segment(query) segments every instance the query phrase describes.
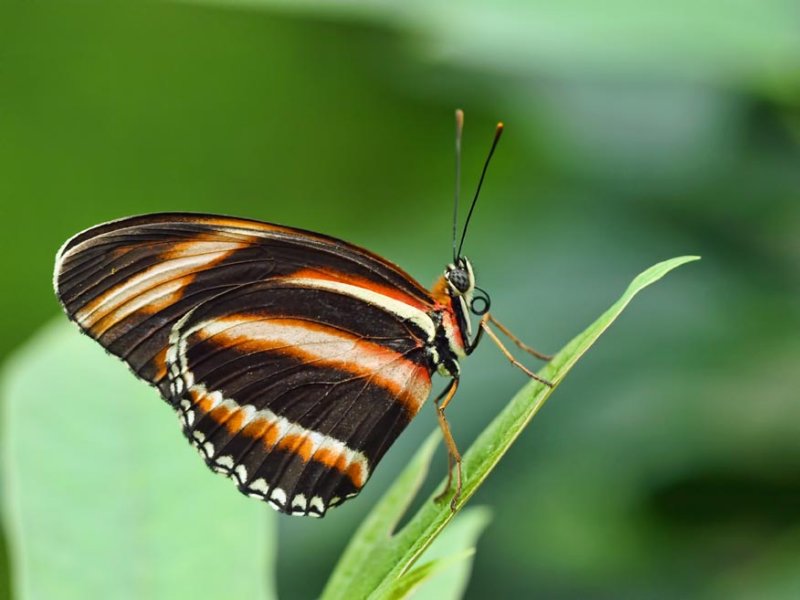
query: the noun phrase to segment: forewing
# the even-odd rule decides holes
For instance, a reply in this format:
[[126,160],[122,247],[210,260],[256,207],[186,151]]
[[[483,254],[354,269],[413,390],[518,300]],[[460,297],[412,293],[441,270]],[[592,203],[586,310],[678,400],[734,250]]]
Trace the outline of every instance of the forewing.
[[382,289],[397,301],[423,310],[432,302],[426,291],[401,269],[372,253],[342,241],[309,232],[248,220],[221,216],[166,213],[129,218],[94,227],[70,239],[57,254],[54,280],[56,292],[68,316],[110,352],[126,361],[137,375],[163,389],[166,375],[165,354],[170,330],[175,323],[195,307],[220,293],[251,282],[292,278],[325,287],[348,279],[356,287]]

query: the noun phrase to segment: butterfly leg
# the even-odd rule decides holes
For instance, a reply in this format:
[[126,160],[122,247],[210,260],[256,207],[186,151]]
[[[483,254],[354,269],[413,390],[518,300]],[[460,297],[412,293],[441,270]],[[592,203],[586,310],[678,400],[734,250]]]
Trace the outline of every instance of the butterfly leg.
[[553,384],[549,381],[539,376],[528,369],[518,361],[514,357],[491,328],[489,325],[489,321],[495,322],[488,312],[481,318],[480,325],[481,330],[485,332],[499,348],[509,361],[533,379],[553,388]]
[[541,360],[549,362],[553,358],[552,355],[547,355],[539,352],[526,344],[510,332],[511,331],[498,321],[494,316],[487,313],[486,317],[493,324],[522,350]]
[[457,390],[459,379],[454,377],[440,395],[436,398],[435,402],[439,424],[443,434],[448,450],[448,479],[444,491],[436,497],[434,501],[439,502],[447,495],[452,485],[452,477],[453,465],[455,462],[456,472],[456,487],[455,492],[450,502],[451,510],[455,511],[458,502],[460,498],[462,486],[462,459],[451,433],[449,425],[444,413],[447,406]]

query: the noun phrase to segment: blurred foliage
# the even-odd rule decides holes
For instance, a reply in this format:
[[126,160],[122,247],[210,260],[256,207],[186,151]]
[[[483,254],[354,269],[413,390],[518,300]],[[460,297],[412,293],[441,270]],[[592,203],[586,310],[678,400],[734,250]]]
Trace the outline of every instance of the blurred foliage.
[[[795,0],[686,2],[662,6],[619,0],[603,4],[584,2],[429,3],[302,3],[303,11],[268,3],[190,4],[54,2],[0,3],[0,200],[5,224],[0,264],[7,283],[1,301],[3,357],[58,311],[50,286],[53,254],[68,235],[105,219],[161,209],[225,212],[324,231],[359,243],[396,260],[424,283],[433,280],[448,259],[452,180],[452,109],[466,108],[464,188],[474,181],[497,118],[507,126],[465,247],[499,317],[524,339],[543,350],[558,348],[613,299],[632,273],[667,256],[697,252],[705,259],[632,307],[601,346],[589,354],[473,501],[492,507],[493,521],[482,536],[467,596],[789,598],[800,596],[800,375],[800,235],[800,17]],[[435,422],[432,410],[416,419],[387,456],[362,498],[318,523],[281,518],[278,568],[281,597],[315,597],[369,503],[379,497]],[[464,382],[449,410],[456,439],[464,448],[500,408],[489,399],[509,397],[522,378],[487,344],[464,364]],[[70,401],[54,386],[52,402]]]
[[[273,564],[276,532],[274,511],[239,494],[221,477],[209,477],[208,470],[180,433],[173,410],[159,401],[157,391],[136,380],[122,363],[110,357],[90,339],[77,333],[73,325],[60,321],[45,328],[7,364],[2,391],[8,426],[4,441],[6,459],[4,511],[14,554],[15,589],[21,599],[52,598],[270,598],[274,596]],[[213,566],[223,556],[225,564]]]

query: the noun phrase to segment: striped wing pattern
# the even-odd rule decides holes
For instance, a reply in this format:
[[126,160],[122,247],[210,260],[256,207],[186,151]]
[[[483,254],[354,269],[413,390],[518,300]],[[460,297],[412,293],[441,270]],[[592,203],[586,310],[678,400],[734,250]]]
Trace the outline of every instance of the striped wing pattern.
[[434,325],[428,314],[433,302],[427,291],[396,266],[364,250],[325,236],[253,221],[208,215],[165,214],[125,219],[92,228],[68,241],[57,256],[55,279],[56,291],[69,317],[110,352],[127,362],[136,375],[155,385],[179,413],[185,434],[211,468],[233,478],[241,492],[264,499],[281,512],[323,517],[327,509],[358,493],[387,449],[429,395],[431,368],[424,346],[433,337]]

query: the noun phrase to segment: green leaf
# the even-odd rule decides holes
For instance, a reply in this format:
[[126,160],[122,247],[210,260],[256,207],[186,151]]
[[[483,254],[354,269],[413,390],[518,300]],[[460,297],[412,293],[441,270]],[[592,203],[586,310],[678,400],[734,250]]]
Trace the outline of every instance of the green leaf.
[[388,551],[386,544],[397,524],[418,491],[427,474],[430,462],[440,437],[437,430],[428,437],[407,466],[360,526],[341,558],[322,595],[322,600],[333,600],[339,598],[364,598],[379,585],[383,574],[368,571],[363,567],[372,563],[390,560],[390,556],[380,556]]
[[468,583],[477,541],[491,519],[491,511],[485,507],[470,507],[461,512],[445,530],[434,541],[417,562],[422,564],[413,568],[389,586],[387,594],[380,589],[375,593],[375,597],[394,597],[394,593],[402,587],[413,593],[414,600],[457,600],[462,597]]
[[[386,598],[390,600],[397,600],[408,597],[413,593],[416,600],[420,598],[420,586],[427,583],[430,587],[430,581],[438,575],[449,568],[460,564],[473,556],[475,552],[474,547],[455,555],[442,559],[433,560],[411,570],[391,583],[386,590],[379,589],[373,596],[377,598]],[[438,600],[445,598],[460,598],[460,594],[463,590],[461,585],[455,591],[446,587],[436,586],[435,591],[426,594],[426,596]],[[445,596],[436,596],[437,592],[446,592]],[[455,520],[454,525],[461,521],[461,515]]]
[[176,416],[152,388],[134,378],[122,363],[106,355],[100,347],[62,319],[44,329],[8,363],[2,378],[2,398],[5,409],[5,514],[14,571],[13,578],[17,598],[249,598],[258,599],[274,597],[273,554],[275,535],[272,510],[237,493],[230,482],[209,472],[180,433]]
[[[424,477],[433,448],[431,443],[438,438],[431,437],[357,532],[336,568],[323,595],[323,599],[348,598],[388,598],[398,584],[455,515],[450,509],[449,502],[434,503],[435,492],[405,526],[392,536],[391,531]],[[554,388],[532,381],[516,394],[505,408],[479,436],[463,457],[464,483],[458,510],[473,495],[514,441],[579,359],[614,321],[638,292],[660,279],[670,271],[699,257],[685,256],[658,263],[635,278],[620,298],[592,324],[564,347],[539,374],[554,383]]]
[[[392,560],[391,548],[387,543],[401,518],[416,495],[427,474],[431,459],[440,439],[439,431],[435,430],[428,438],[390,488],[357,530],[322,595],[322,600],[364,598],[385,583],[388,588],[375,597],[402,598],[413,590],[416,598],[436,598],[440,600],[459,597],[457,591],[466,586],[471,562],[465,561],[472,556],[477,538],[488,523],[490,515],[487,509],[474,508],[459,516],[451,528],[430,547],[423,558],[424,564],[392,581],[383,581],[383,571],[370,569],[373,564]],[[427,584],[423,590],[418,589],[423,583]]]

